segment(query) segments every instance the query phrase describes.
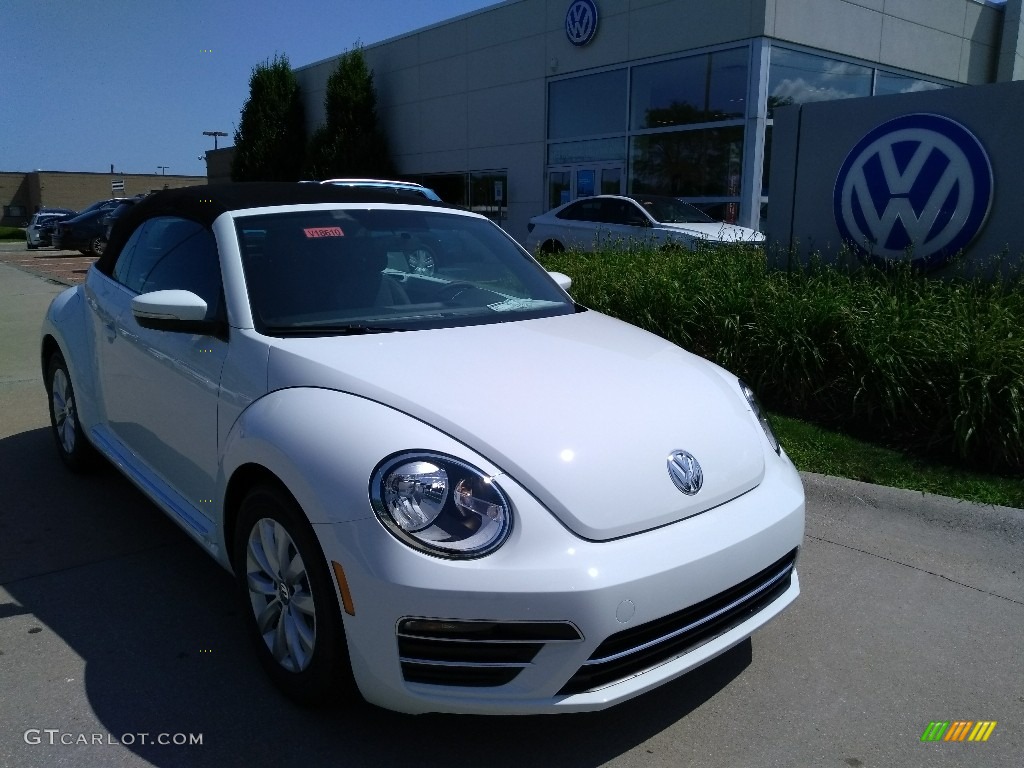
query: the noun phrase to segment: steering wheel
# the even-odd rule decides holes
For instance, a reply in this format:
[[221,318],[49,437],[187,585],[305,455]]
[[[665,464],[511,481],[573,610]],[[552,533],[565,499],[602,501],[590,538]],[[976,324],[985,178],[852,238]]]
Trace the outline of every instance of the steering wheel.
[[471,282],[460,280],[456,280],[447,283],[436,288],[433,293],[433,298],[439,301],[450,302],[454,301],[457,297],[467,290],[475,289],[477,286]]

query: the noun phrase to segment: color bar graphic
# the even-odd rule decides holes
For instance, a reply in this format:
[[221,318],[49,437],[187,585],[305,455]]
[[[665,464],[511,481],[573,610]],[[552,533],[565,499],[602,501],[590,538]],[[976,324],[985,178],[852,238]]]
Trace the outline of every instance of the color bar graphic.
[[966,741],[979,742],[988,741],[998,721],[931,721],[925,729],[920,738],[921,742],[961,742]]

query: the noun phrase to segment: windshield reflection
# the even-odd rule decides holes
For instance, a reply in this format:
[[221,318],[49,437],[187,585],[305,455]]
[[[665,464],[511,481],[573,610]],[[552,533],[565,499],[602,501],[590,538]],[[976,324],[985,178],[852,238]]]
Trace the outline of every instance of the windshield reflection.
[[269,335],[310,335],[376,333],[499,322],[572,313],[576,307],[546,273],[508,235],[490,221],[448,210],[407,206],[371,209],[343,206],[238,217],[236,229],[256,329]]

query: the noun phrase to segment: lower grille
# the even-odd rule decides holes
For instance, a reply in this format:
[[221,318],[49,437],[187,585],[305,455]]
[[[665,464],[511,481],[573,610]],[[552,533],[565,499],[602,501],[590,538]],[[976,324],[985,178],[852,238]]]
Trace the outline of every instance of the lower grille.
[[699,603],[662,618],[615,634],[606,639],[560,691],[561,695],[575,694],[593,690],[638,674],[691,651],[739,625],[781,596],[790,586],[797,553],[796,548],[780,560],[741,583]]
[[513,622],[446,620],[422,618],[406,618],[399,621],[397,631],[400,661],[404,679],[408,682],[450,686],[483,687],[499,686],[509,683],[530,663],[545,644],[555,642],[577,642],[583,639],[574,625],[563,622]]

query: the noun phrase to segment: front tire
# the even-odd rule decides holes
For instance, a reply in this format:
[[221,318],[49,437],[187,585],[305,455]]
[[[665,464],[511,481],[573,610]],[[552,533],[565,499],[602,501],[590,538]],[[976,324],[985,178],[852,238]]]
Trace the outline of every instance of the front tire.
[[317,706],[354,692],[344,630],[335,589],[322,550],[304,513],[286,491],[273,485],[261,485],[252,489],[242,501],[234,546],[235,579],[247,606],[247,623],[260,661],[270,678],[286,696],[302,706]]
[[97,257],[103,256],[107,243],[106,239],[100,236],[97,236],[90,241],[89,251],[88,252]]
[[54,352],[50,358],[47,370],[47,388],[51,429],[61,460],[72,472],[82,472],[92,467],[95,459],[95,453],[84,434],[78,416],[77,401],[66,361],[60,352]]

